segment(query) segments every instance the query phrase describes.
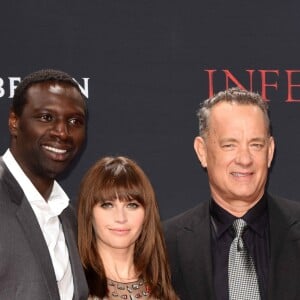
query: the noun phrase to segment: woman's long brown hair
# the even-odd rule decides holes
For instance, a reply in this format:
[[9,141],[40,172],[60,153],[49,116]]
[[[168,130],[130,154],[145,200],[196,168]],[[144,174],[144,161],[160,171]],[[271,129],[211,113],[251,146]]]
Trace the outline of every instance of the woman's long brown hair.
[[163,236],[157,204],[154,191],[148,178],[143,171],[135,162],[128,158],[119,156],[120,157],[107,157],[103,158],[94,164],[88,171],[81,182],[79,195],[78,210],[78,237],[79,251],[86,275],[90,291],[90,295],[102,298],[107,296],[107,281],[103,263],[97,249],[96,238],[92,223],[92,212],[95,205],[107,201],[113,200],[117,197],[125,201],[134,199],[140,203],[145,209],[145,217],[142,231],[135,245],[134,256],[134,262],[136,270],[147,283],[150,289],[152,297],[163,300],[169,300],[178,299],[171,285],[171,280],[170,271],[167,259],[165,242]]

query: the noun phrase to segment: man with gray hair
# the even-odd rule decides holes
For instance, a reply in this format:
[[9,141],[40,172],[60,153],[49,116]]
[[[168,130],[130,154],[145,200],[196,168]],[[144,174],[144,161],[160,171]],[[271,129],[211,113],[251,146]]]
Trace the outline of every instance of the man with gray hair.
[[274,156],[275,143],[271,133],[271,127],[267,105],[259,94],[236,88],[232,88],[221,92],[203,102],[198,112],[200,134],[194,139],[194,148],[202,166],[207,172],[211,198],[186,212],[165,222],[165,236],[171,265],[173,285],[182,300],[203,299],[249,300],[262,299],[280,300],[285,299],[300,299],[300,286],[298,282],[300,275],[300,203],[287,200],[272,196],[266,191],[268,172]]

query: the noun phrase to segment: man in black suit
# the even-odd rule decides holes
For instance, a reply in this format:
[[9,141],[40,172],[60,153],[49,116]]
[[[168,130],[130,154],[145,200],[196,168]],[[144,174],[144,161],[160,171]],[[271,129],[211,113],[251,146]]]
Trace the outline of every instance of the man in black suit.
[[269,168],[273,158],[275,145],[270,130],[270,122],[266,104],[258,94],[233,88],[217,94],[203,103],[198,112],[200,134],[195,138],[194,147],[202,166],[207,172],[211,194],[211,199],[165,222],[165,236],[171,265],[173,285],[182,300],[205,299],[235,299],[246,300],[240,296],[232,297],[229,291],[231,283],[228,268],[230,248],[235,236],[232,224],[237,219],[242,219],[248,224],[242,236],[248,253],[253,261],[257,280],[258,299],[283,300],[300,299],[300,203],[271,196],[265,189]]
[[68,74],[55,70],[41,70],[27,76],[17,87],[8,120],[11,139],[10,147],[0,159],[0,299],[51,300],[86,300],[88,293],[86,281],[77,250],[77,221],[73,210],[69,204],[69,199],[55,179],[68,167],[79,152],[84,142],[86,133],[86,103],[78,85]]

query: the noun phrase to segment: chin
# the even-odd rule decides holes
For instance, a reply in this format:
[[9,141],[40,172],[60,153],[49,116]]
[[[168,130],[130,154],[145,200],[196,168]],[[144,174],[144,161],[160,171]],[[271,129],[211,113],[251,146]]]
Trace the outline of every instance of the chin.
[[49,170],[45,171],[45,174],[47,174],[47,177],[54,180],[58,177],[62,175],[65,172],[66,168],[61,168],[63,169],[59,168],[61,169],[47,169]]
[[70,165],[70,164],[69,160],[68,162],[58,162],[58,163],[46,166],[45,170],[48,174],[52,174],[52,176],[56,177],[67,171]]
[[237,193],[236,198],[241,200],[247,202],[251,203],[256,201],[256,196],[253,194],[238,194]]

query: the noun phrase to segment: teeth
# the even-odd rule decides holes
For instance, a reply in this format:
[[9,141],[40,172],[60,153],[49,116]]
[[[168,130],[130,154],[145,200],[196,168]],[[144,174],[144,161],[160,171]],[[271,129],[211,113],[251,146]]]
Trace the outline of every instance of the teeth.
[[248,172],[247,174],[243,173],[241,173],[233,172],[232,175],[238,177],[243,177],[248,175]]
[[67,150],[59,149],[52,147],[48,146],[44,146],[44,148],[52,152],[60,154],[63,154],[67,152]]

